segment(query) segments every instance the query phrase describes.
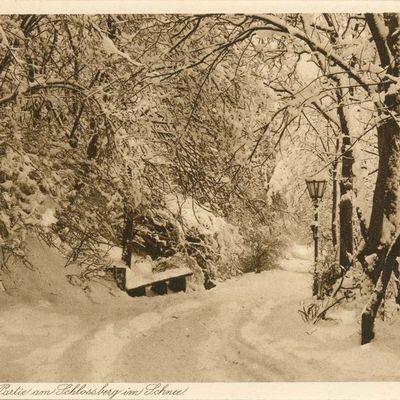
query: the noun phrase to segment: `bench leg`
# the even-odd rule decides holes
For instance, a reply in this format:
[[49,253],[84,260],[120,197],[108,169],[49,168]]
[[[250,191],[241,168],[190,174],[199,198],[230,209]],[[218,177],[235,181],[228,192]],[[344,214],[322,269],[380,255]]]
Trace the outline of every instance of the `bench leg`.
[[169,285],[168,286],[172,291],[177,292],[183,291],[184,293],[186,290],[186,277],[180,277],[178,278],[174,278],[169,281]]
[[141,287],[139,288],[131,289],[127,290],[128,295],[132,297],[136,297],[145,296],[146,294],[146,292],[145,287]]
[[160,283],[156,283],[151,286],[151,290],[155,293],[159,295],[163,295],[167,294],[168,289],[167,287],[167,283],[165,282],[158,282]]

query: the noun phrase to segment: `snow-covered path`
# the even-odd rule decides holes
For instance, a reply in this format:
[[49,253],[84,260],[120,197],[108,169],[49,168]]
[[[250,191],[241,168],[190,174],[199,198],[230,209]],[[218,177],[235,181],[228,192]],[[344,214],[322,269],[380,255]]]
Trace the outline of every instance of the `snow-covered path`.
[[[350,311],[342,311],[340,324],[336,321],[317,327],[303,323],[297,311],[301,302],[310,295],[311,276],[308,272],[309,260],[292,259],[283,261],[283,269],[242,276],[219,285],[214,290],[147,298],[127,298],[110,305],[93,305],[83,310],[76,304],[60,309],[47,302],[34,307],[21,306],[1,314],[2,321],[8,321],[0,337],[1,366],[0,381],[105,381],[112,382],[189,381],[193,382],[212,381],[267,381],[398,380],[400,376],[398,369],[387,367],[399,365],[399,356],[389,349],[392,344],[381,341],[379,345],[359,346],[355,315]],[[388,377],[387,370],[393,371]]]

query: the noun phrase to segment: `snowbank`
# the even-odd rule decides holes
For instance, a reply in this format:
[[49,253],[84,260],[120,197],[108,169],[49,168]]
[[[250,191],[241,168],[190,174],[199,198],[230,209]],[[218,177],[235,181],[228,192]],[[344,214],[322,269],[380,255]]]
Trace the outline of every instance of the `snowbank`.
[[79,267],[72,265],[65,268],[66,259],[58,250],[50,247],[43,242],[39,241],[36,237],[30,236],[26,242],[28,259],[32,262],[30,266],[23,265],[20,261],[11,262],[7,271],[3,270],[1,274],[6,292],[0,292],[0,296],[6,301],[15,298],[22,302],[34,303],[43,301],[54,303],[78,303],[90,301],[104,302],[113,298],[109,295],[115,296],[119,296],[121,292],[117,289],[114,282],[105,280],[100,282],[93,281],[85,288],[71,284],[70,282],[78,282],[77,277],[81,271]]

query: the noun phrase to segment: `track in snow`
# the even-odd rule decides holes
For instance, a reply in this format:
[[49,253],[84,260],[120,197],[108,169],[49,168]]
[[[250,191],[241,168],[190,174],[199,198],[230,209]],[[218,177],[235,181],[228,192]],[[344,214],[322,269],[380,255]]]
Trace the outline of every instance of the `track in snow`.
[[[252,381],[317,381],[391,379],[397,380],[400,376],[387,376],[387,368],[398,365],[399,357],[383,348],[359,346],[356,325],[351,323],[330,322],[330,326],[315,327],[303,323],[297,311],[301,302],[310,297],[311,287],[310,260],[304,257],[284,260],[282,264],[284,269],[252,274],[229,280],[208,291],[176,294],[151,298],[124,298],[118,304],[92,305],[82,310],[77,306],[65,305],[61,308],[48,303],[31,306],[20,306],[2,313],[0,317],[8,322],[0,337],[1,366],[0,381],[39,381],[134,382],[169,381],[173,382]],[[376,366],[376,370],[369,368],[371,364]]]

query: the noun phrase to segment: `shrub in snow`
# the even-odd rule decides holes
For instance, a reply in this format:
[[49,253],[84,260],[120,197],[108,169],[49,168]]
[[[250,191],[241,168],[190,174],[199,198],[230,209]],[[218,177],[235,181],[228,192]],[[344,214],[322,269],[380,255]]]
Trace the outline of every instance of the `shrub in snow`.
[[322,319],[325,319],[326,314],[325,310],[327,306],[327,299],[321,299],[319,300],[315,300],[307,304],[301,304],[301,307],[297,310],[304,322],[311,323],[315,324]]
[[155,260],[161,260],[157,268],[172,268],[187,261],[189,267],[195,272],[195,282],[207,284],[210,280],[228,278],[239,273],[239,257],[244,248],[243,239],[237,227],[229,223],[224,219],[203,208],[190,197],[186,198],[180,195],[169,195],[164,198],[164,207],[137,209],[134,218],[133,248],[136,253],[149,254]]
[[189,255],[195,259],[204,272],[206,282],[210,279],[226,279],[240,272],[240,263],[239,258],[245,248],[243,237],[239,232],[239,228],[229,223],[223,218],[215,215],[210,211],[202,207],[191,198],[185,198],[178,196],[166,196],[166,206],[167,212],[175,223],[178,229],[181,247]]
[[250,227],[245,232],[246,241],[248,244],[248,248],[241,254],[240,261],[240,268],[243,273],[254,272],[258,273],[264,271],[279,268],[279,261],[282,257],[283,245],[283,241],[277,233],[271,233],[267,227]]
[[362,264],[359,262],[354,262],[352,266],[345,274],[342,279],[338,281],[334,287],[334,290],[343,290],[340,288],[346,288],[351,290],[356,297],[360,298],[369,296],[373,289],[373,284],[369,277],[364,272]]
[[316,267],[316,272],[313,277],[314,281],[313,284],[316,289],[314,292],[318,298],[323,298],[332,294],[334,286],[337,281],[342,275],[343,272],[340,267],[337,260],[336,252],[332,250],[325,253],[318,261]]
[[330,312],[337,308],[343,301],[349,302],[353,300],[354,296],[351,291],[346,290],[345,292],[340,294],[336,299],[336,297],[314,298],[309,304],[303,303],[298,310],[299,313],[304,322],[311,323],[314,325],[323,320],[332,320],[333,318],[328,316],[328,312]]
[[182,250],[183,246],[182,240],[178,223],[171,218],[163,209],[146,209],[142,208],[136,210],[134,217],[133,250],[138,254],[149,255],[154,259],[161,257],[169,257]]
[[44,181],[36,169],[34,162],[38,160],[34,156],[28,157],[21,148],[17,151],[12,148],[7,148],[1,151],[0,164],[0,246],[3,257],[0,260],[0,266],[5,267],[8,259],[19,258],[24,262],[28,262],[24,249],[24,242],[29,229],[45,229],[46,227],[42,224],[43,202],[45,201],[47,192]]

